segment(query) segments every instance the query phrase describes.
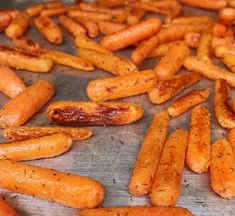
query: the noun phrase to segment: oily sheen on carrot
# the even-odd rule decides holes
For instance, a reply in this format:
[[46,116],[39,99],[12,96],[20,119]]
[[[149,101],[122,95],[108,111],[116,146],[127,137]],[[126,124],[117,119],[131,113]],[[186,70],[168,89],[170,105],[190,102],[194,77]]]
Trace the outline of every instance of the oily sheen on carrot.
[[20,162],[16,162],[8,160],[0,160],[0,188],[7,189],[16,192],[34,196],[44,199],[54,201],[66,206],[76,208],[93,208],[99,205],[102,201],[104,197],[104,189],[102,185],[97,181],[87,177],[63,172],[31,165]]
[[137,24],[111,35],[106,36],[102,39],[101,44],[105,47],[112,51],[116,51],[124,48],[129,46],[130,45],[140,42],[152,36],[153,35],[160,29],[161,23],[160,19],[156,18],[149,18]]

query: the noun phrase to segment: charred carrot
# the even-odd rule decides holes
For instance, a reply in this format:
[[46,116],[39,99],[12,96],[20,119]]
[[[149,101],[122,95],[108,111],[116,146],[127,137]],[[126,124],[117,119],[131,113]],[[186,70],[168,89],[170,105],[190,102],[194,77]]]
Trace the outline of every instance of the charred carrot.
[[36,41],[31,40],[25,37],[19,37],[21,38],[17,38],[13,39],[13,42],[16,48],[17,48],[31,52],[36,52],[41,48],[40,44]]

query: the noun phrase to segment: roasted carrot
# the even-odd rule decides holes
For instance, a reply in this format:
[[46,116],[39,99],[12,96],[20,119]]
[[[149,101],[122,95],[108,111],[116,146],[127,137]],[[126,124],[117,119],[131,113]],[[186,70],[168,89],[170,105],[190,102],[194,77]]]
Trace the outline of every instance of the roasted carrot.
[[93,208],[99,205],[102,201],[104,197],[104,189],[102,185],[98,182],[94,180],[87,177],[82,176],[49,169],[31,165],[20,162],[16,162],[8,160],[0,160],[0,187],[16,192],[34,196],[44,199],[54,201],[69,207],[78,208]]
[[103,78],[91,81],[90,82],[87,87],[87,94],[89,98],[93,101],[103,101],[116,99],[143,94],[147,92],[153,88],[156,83],[156,77],[155,73],[151,70],[145,70],[147,71],[143,71],[127,74],[129,75],[125,75],[112,78]]
[[186,33],[184,37],[184,41],[186,45],[187,44],[190,48],[198,48],[199,43],[201,35],[200,33],[188,32],[190,33]]
[[145,215],[152,216],[160,216],[164,215],[171,216],[193,216],[193,214],[188,210],[183,208],[177,207],[157,207],[139,206],[135,206],[131,207],[117,207],[105,208],[101,208],[89,210],[84,210],[80,212],[77,216],[118,216],[116,215],[123,216],[127,215],[130,216],[147,216]]
[[203,102],[207,100],[209,96],[209,89],[201,89],[197,90],[193,90],[189,92],[183,96],[172,102],[172,104],[167,108],[168,114],[172,117],[176,117],[187,111],[194,106]]
[[191,16],[193,17],[189,16],[191,17],[180,17],[173,19],[171,23],[174,24],[188,24],[203,23],[211,23],[212,21],[211,17],[207,16]]
[[92,37],[97,37],[100,33],[100,31],[96,22],[89,20],[84,20],[78,17],[74,17],[72,18],[86,28],[87,32],[88,32],[88,36],[94,38]]
[[113,55],[113,53],[98,43],[93,40],[92,40],[88,37],[84,35],[80,35],[76,37],[75,42],[76,46],[83,49],[83,48],[92,50],[97,51],[97,52],[106,54]]
[[10,24],[12,20],[12,18],[9,13],[3,12],[5,11],[0,11],[0,32],[4,31]]
[[61,1],[51,1],[44,3],[44,4],[46,8],[60,8],[65,6],[63,2]]
[[191,71],[195,71],[198,72],[208,78],[214,80],[223,79],[227,81],[232,87],[235,87],[235,74],[228,71],[220,68],[215,65],[212,63],[203,61],[196,58],[197,57],[190,56],[189,58],[188,56],[184,62],[184,64],[185,68]]
[[184,167],[185,157],[186,147],[187,149],[188,132],[182,129],[177,129],[171,133],[165,144],[156,173],[154,178],[154,182],[151,191],[150,196],[151,204],[154,206],[171,206],[175,205],[180,195],[180,185]]
[[225,54],[230,54],[235,55],[235,46],[225,45],[219,45],[215,47],[214,52],[215,56],[219,58],[220,58]]
[[[109,7],[107,8],[121,6],[125,5],[125,2],[127,1],[123,0],[99,0],[98,3],[100,6],[105,7]],[[127,2],[131,1],[132,0],[128,0]]]
[[226,26],[222,25],[221,23],[215,22],[212,29],[213,35],[215,37],[224,37],[226,34],[227,30]]
[[78,55],[82,58],[90,62],[94,65],[108,72],[115,75],[124,75],[129,74],[133,72],[137,72],[138,70],[135,64],[130,61],[127,59],[118,57],[114,55],[106,54],[98,52],[94,50],[86,49],[79,49],[77,52]]
[[170,43],[161,44],[157,45],[157,46],[148,56],[148,58],[152,58],[164,56],[168,51],[169,49],[175,42],[172,42]]
[[60,24],[73,36],[76,37],[80,35],[81,34],[85,35],[87,31],[83,26],[68,17],[63,15],[64,16],[60,16],[59,19]]
[[139,44],[136,48],[132,53],[131,55],[131,59],[136,65],[141,64],[148,55],[155,49],[159,42],[158,36],[154,35],[147,40]]
[[15,211],[9,204],[6,200],[6,198],[4,196],[0,195],[0,215],[3,216],[19,216]]
[[149,193],[152,187],[153,181],[157,168],[160,158],[167,136],[169,125],[169,116],[166,110],[164,110],[157,113],[154,117],[149,127],[146,136],[145,134],[144,142],[139,152],[136,160],[135,165],[131,178],[129,185],[129,191],[132,195],[137,196],[143,196]]
[[16,48],[17,48],[31,52],[36,52],[41,48],[40,44],[36,41],[31,40],[25,37],[20,37],[18,38],[14,38],[13,41],[14,44]]
[[27,88],[22,92],[7,103],[0,109],[0,126],[1,128],[5,128],[11,126],[19,126],[23,124],[30,118],[39,110],[50,100],[54,93],[54,88],[52,84],[47,81],[45,81],[39,80],[38,82]]
[[235,73],[235,64],[234,66],[235,59],[235,55],[229,53],[225,53],[221,58],[221,60],[231,71]]
[[3,130],[2,134],[4,138],[9,140],[12,141],[19,141],[36,138],[43,136],[45,136],[57,133],[63,133],[71,137],[73,141],[78,141],[87,139],[91,137],[93,132],[88,129],[82,128],[58,127],[34,127],[20,126],[18,127],[10,127]]
[[235,18],[235,9],[233,8],[226,7],[226,8],[221,9],[218,14],[218,21],[224,25],[229,26],[234,22]]
[[32,54],[17,50],[4,46],[0,46],[0,64],[3,65],[13,68],[25,70],[33,72],[39,72],[43,73],[48,72],[52,69],[53,65],[52,61],[48,59],[44,59],[39,57],[34,54]]
[[98,25],[100,32],[104,34],[104,35],[108,35],[116,33],[128,27],[126,26],[128,25],[117,23],[116,23],[109,21],[98,21]]
[[13,19],[10,25],[6,28],[5,33],[9,38],[16,38],[21,36],[25,33],[29,26],[30,22],[30,17],[27,12],[21,12]]
[[34,5],[27,8],[26,11],[28,13],[30,17],[34,17],[37,16],[46,8],[45,4],[36,4],[38,5]]
[[140,42],[147,38],[151,37],[153,35],[160,29],[161,23],[160,19],[154,18],[149,18],[137,24],[125,29],[118,32],[112,35],[105,36],[101,41],[101,44],[105,47],[113,51],[116,51],[129,46],[130,45]]
[[35,25],[37,28],[46,39],[50,42],[56,45],[62,44],[64,37],[62,32],[53,20],[48,17],[44,17],[40,16],[35,19]]
[[211,186],[215,193],[219,195],[224,198],[228,198],[228,199],[234,196],[235,196],[235,188],[234,184],[235,180],[235,161],[231,145],[227,140],[217,140],[212,146],[212,155],[210,169],[211,182]]
[[72,10],[68,11],[69,18],[70,17],[77,17],[81,19],[90,20],[95,21],[93,22],[97,22],[101,20],[106,21],[110,21],[112,20],[112,16],[111,14],[95,12],[86,11],[78,10]]
[[162,57],[160,61],[156,66],[154,69],[157,75],[157,78],[160,80],[165,80],[170,79],[179,71],[182,66],[185,59],[190,55],[190,51],[187,45],[183,42],[176,42],[175,44],[171,46],[165,56]]
[[146,14],[147,13],[146,10],[135,8],[133,8],[130,14],[131,15],[128,15],[127,19],[127,23],[130,25],[134,25],[140,22],[141,20]]
[[216,0],[218,1],[210,0],[179,0],[179,2],[195,7],[197,7],[210,10],[218,10],[225,7],[226,5],[226,1],[224,0]]
[[63,15],[67,13],[68,12],[68,8],[62,7],[64,8],[55,8],[45,9],[41,11],[40,16],[46,17],[50,17]]
[[148,92],[148,95],[151,102],[155,104],[161,104],[169,100],[180,92],[184,90],[186,88],[198,82],[202,79],[202,76],[196,73],[190,72],[191,73],[186,73],[174,76],[171,80],[167,80],[157,81],[157,82],[154,88]]
[[228,104],[229,92],[229,88],[228,83],[224,80],[220,79],[215,82],[214,107],[214,110],[216,118],[219,124],[223,127],[229,129],[231,129],[235,127],[235,114],[234,114],[232,109],[230,108]]
[[0,9],[1,14],[2,13],[6,13],[10,15],[13,20],[20,12],[20,10],[16,9]]
[[59,124],[68,125],[120,125],[129,124],[134,122],[142,118],[144,110],[136,103],[120,102],[88,102],[66,101],[62,101],[60,102],[54,103],[49,106],[47,110],[47,115],[50,120]]
[[37,55],[42,58],[49,59],[55,63],[71,67],[77,69],[85,71],[90,71],[94,70],[94,69],[93,65],[89,62],[76,56],[75,56],[62,52],[51,49],[40,49],[39,51],[35,53]]
[[8,97],[13,98],[23,91],[26,88],[24,83],[10,68],[4,66],[0,66],[0,75],[1,79],[0,80],[0,91],[1,91],[8,96]]
[[38,159],[55,157],[56,156],[60,155],[69,150],[69,149],[72,145],[72,139],[68,135],[61,133],[58,133],[50,135],[41,137],[27,140],[23,141],[19,141],[3,143],[0,144],[0,160],[5,159],[7,159],[17,161],[21,161]]
[[231,47],[235,45],[234,41],[230,39],[224,38],[213,37],[212,44],[212,51],[214,51],[217,46],[226,45],[232,46]]
[[211,46],[213,37],[211,33],[203,33],[200,38],[197,50],[197,57],[200,61],[201,60],[212,62],[211,57]]
[[186,156],[186,162],[189,168],[193,171],[200,174],[208,171],[210,164],[211,154],[210,133],[210,113],[208,109],[205,107],[200,105],[193,108],[191,115],[190,129],[189,133],[188,146]]

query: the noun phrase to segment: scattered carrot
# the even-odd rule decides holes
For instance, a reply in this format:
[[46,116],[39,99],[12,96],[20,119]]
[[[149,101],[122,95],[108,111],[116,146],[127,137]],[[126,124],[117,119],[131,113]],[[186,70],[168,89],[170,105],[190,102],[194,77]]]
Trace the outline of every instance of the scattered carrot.
[[175,43],[173,42],[169,43],[166,43],[157,45],[157,46],[148,56],[148,58],[152,58],[164,56],[168,51],[170,47]]
[[9,13],[5,12],[0,10],[0,32],[4,31],[10,24],[12,20],[12,18]]
[[226,26],[222,25],[221,23],[215,22],[212,29],[213,35],[213,36],[218,37],[224,37],[226,34],[227,30]]
[[46,7],[46,5],[44,4],[36,4],[38,5],[34,5],[27,8],[26,11],[29,15],[30,17],[34,17],[40,15],[40,14]]
[[116,23],[108,21],[98,21],[98,25],[101,32],[102,33],[105,35],[108,35],[116,33],[128,27],[126,26],[128,25],[117,23]]
[[232,25],[233,21],[234,23],[235,17],[235,9],[233,8],[226,7],[226,8],[221,9],[218,14],[218,21],[222,24],[228,26]]
[[29,39],[25,37],[17,37],[19,38],[15,38],[12,40],[16,48],[17,48],[31,52],[37,52],[41,47],[39,43],[35,41]]
[[184,41],[186,45],[187,45],[191,48],[198,48],[199,43],[201,35],[200,33],[188,32],[190,33],[186,33],[184,37]]
[[179,2],[195,7],[197,7],[210,10],[218,10],[225,7],[226,5],[226,1],[224,0],[216,0],[218,1],[210,0],[179,0]]
[[235,67],[234,63],[235,61],[235,57],[234,55],[229,53],[225,53],[221,58],[221,60],[231,71],[235,73]]

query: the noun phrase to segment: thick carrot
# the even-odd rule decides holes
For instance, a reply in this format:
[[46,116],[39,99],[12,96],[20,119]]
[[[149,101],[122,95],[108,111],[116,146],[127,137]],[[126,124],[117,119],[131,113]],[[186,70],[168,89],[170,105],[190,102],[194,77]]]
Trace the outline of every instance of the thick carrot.
[[182,129],[177,129],[171,133],[165,144],[156,173],[154,178],[154,182],[151,191],[150,196],[151,204],[154,206],[171,206],[175,205],[180,195],[180,188],[181,178],[183,174],[184,165],[186,148],[187,148],[188,132]]
[[211,154],[210,133],[210,113],[208,109],[206,107],[199,105],[192,110],[191,117],[189,136],[188,142],[188,146],[186,156],[186,162],[189,168],[193,171],[200,174],[208,171],[210,164]]
[[19,50],[14,49],[4,46],[0,46],[0,64],[3,65],[13,68],[35,72],[45,73],[50,71],[51,70],[53,66],[53,62],[50,60],[41,58],[34,54],[27,53]]
[[149,216],[160,216],[164,215],[171,216],[193,216],[193,214],[188,210],[183,208],[177,207],[157,207],[139,206],[135,206],[131,207],[117,207],[105,208],[101,208],[89,210],[84,210],[76,216],[128,216],[144,216],[148,215]]
[[2,11],[0,11],[0,32],[4,31],[10,24],[12,20],[12,18],[9,13]]
[[186,73],[175,76],[170,80],[166,80],[158,81],[157,82],[154,88],[148,92],[148,95],[151,102],[155,104],[161,104],[169,100],[176,95],[182,91],[186,88],[198,82],[202,79],[202,76],[196,73],[190,72],[191,73]]
[[24,83],[10,68],[4,66],[0,66],[0,78],[1,76],[0,83],[0,91],[1,91],[5,94],[11,98],[13,98],[23,91],[26,88]]
[[37,16],[46,8],[45,4],[36,4],[38,5],[34,5],[27,8],[26,11],[28,13],[30,17],[34,17]]
[[164,110],[157,113],[154,117],[149,127],[146,136],[145,134],[144,142],[139,152],[136,160],[135,165],[131,178],[129,185],[129,191],[132,195],[137,196],[143,196],[149,193],[152,187],[153,181],[157,168],[160,158],[167,136],[169,125],[169,116],[166,110]]
[[99,27],[98,26],[96,22],[89,20],[85,20],[78,17],[74,17],[72,18],[86,28],[87,32],[88,32],[88,36],[94,38],[92,37],[97,37],[100,33]]
[[43,136],[45,136],[57,133],[63,133],[71,137],[73,141],[78,141],[87,139],[91,137],[93,132],[88,129],[82,128],[61,127],[36,127],[20,126],[18,127],[10,127],[3,130],[2,134],[4,138],[9,140],[12,141],[19,141],[36,138]]
[[213,37],[211,33],[203,33],[200,38],[197,50],[197,57],[200,61],[201,60],[212,62],[211,55],[211,51],[212,41]]
[[73,36],[76,37],[80,35],[80,34],[85,35],[87,31],[85,28],[78,23],[68,17],[63,15],[64,16],[60,16],[59,19],[60,24]]
[[40,16],[35,19],[35,25],[37,28],[46,39],[50,42],[56,45],[62,44],[64,37],[62,32],[54,21],[48,17],[44,17]]
[[76,46],[83,49],[88,49],[96,51],[100,53],[109,54],[109,55],[113,55],[113,53],[98,43],[91,39],[85,35],[80,35],[76,37],[75,42]]
[[184,64],[185,68],[191,71],[194,71],[198,72],[208,78],[214,80],[223,79],[227,81],[232,87],[235,87],[235,74],[223,69],[218,67],[212,63],[203,61],[196,58],[197,57],[190,56],[189,58],[188,56],[184,62]]
[[225,37],[227,30],[226,26],[222,25],[221,23],[215,22],[212,29],[213,35],[215,37]]
[[7,103],[0,109],[0,126],[1,128],[5,128],[11,126],[19,126],[23,124],[30,118],[39,110],[50,100],[54,93],[54,88],[52,84],[47,81],[43,81],[41,80],[27,88],[22,92]]
[[188,24],[203,23],[211,23],[212,21],[211,17],[207,16],[191,16],[193,17],[189,16],[191,17],[180,17],[173,19],[171,23],[174,24]]
[[0,195],[0,215],[3,216],[19,216],[15,211],[9,204],[6,200],[6,198],[4,196]]
[[160,29],[161,23],[160,19],[154,18],[149,18],[137,24],[125,29],[118,32],[112,35],[105,36],[101,41],[101,44],[105,47],[113,51],[116,51],[129,46],[130,45],[140,42],[147,38],[151,37],[153,35]]
[[31,52],[36,52],[41,48],[40,44],[36,41],[31,40],[25,37],[20,37],[18,38],[14,38],[13,41],[14,44],[16,48],[17,48]]
[[72,139],[68,135],[61,133],[58,133],[46,136],[45,136],[38,138],[31,139],[23,141],[18,141],[6,143],[1,143],[0,146],[0,160],[5,159],[7,159],[17,161],[21,161],[38,159],[55,157],[56,156],[60,155],[69,150],[69,149],[72,145]]
[[116,23],[108,21],[98,21],[98,25],[101,33],[105,34],[103,35],[108,35],[116,33],[128,27],[126,26],[128,25],[117,23]]
[[125,58],[121,58],[114,55],[106,54],[98,52],[94,50],[86,49],[79,49],[77,52],[77,53],[81,58],[86,60],[90,62],[94,65],[112,74],[117,75],[125,75],[129,74],[133,72],[137,72],[138,70],[137,66],[129,60]]
[[127,74],[129,75],[125,75],[112,78],[104,78],[91,81],[90,82],[87,87],[87,94],[89,98],[93,101],[103,101],[116,99],[143,94],[147,92],[153,88],[156,83],[156,77],[155,73],[151,70],[145,70],[147,71],[143,71]]
[[25,33],[29,26],[30,22],[30,17],[27,12],[20,12],[12,21],[10,25],[9,25],[5,31],[5,34],[10,38],[16,38],[21,36]]
[[104,189],[102,185],[98,182],[94,180],[87,177],[82,176],[49,169],[31,165],[20,162],[16,162],[7,160],[0,160],[0,187],[16,192],[34,196],[44,199],[54,201],[66,206],[76,208],[93,208],[99,205],[102,201],[104,197]]
[[49,17],[58,16],[66,14],[68,11],[68,9],[64,7],[62,8],[55,8],[45,9],[41,11],[40,16]]
[[219,12],[218,17],[218,21],[224,25],[229,26],[234,22],[235,18],[235,9],[233,8],[226,7],[226,8],[221,9]]
[[214,112],[217,120],[220,125],[224,128],[231,129],[235,127],[235,114],[228,104],[229,94],[229,88],[228,83],[224,80],[220,79],[215,82],[214,105]]
[[59,124],[68,125],[120,125],[129,124],[134,122],[142,118],[144,111],[141,106],[135,103],[121,102],[90,102],[68,101],[62,101],[60,102],[54,103],[49,106],[47,110],[47,115],[50,120],[55,122]]
[[224,0],[216,0],[218,1],[210,0],[179,0],[179,2],[195,7],[197,7],[205,9],[214,10],[218,10],[225,7],[226,5],[226,1]]
[[131,60],[137,65],[142,63],[149,54],[155,49],[159,42],[157,35],[154,35],[147,40],[139,44],[136,48],[132,53],[131,56]]
[[39,51],[34,54],[38,55],[40,58],[49,59],[55,63],[67,66],[84,71],[93,71],[94,69],[93,65],[90,62],[76,56],[71,55],[66,53],[51,49],[40,49]]
[[172,102],[172,104],[167,108],[168,114],[172,117],[176,117],[182,114],[187,111],[194,106],[203,102],[207,100],[209,96],[209,89],[200,89],[198,90],[193,90],[189,92],[183,96]]
[[165,56],[163,56],[159,63],[158,63],[154,69],[157,75],[157,78],[160,80],[167,80],[172,78],[180,69],[183,65],[184,60],[190,55],[190,51],[187,45],[183,42],[176,42],[175,44],[171,46]]
[[210,169],[211,183],[212,189],[213,189],[215,193],[219,194],[220,196],[224,198],[228,198],[228,199],[234,196],[235,196],[235,184],[234,186],[235,178],[235,161],[232,148],[230,143],[226,140],[217,140],[212,146],[212,153]]

